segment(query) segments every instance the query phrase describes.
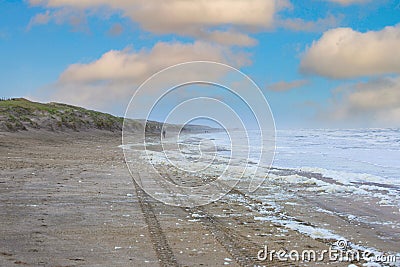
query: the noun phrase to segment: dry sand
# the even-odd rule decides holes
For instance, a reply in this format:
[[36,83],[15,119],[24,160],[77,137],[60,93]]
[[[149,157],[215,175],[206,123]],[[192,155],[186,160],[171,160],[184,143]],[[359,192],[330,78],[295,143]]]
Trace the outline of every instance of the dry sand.
[[[319,250],[328,249],[334,240],[315,239],[272,222],[253,219],[262,216],[257,207],[273,211],[273,207],[264,204],[235,190],[219,201],[200,208],[191,209],[167,206],[150,198],[134,184],[124,162],[123,154],[120,148],[121,138],[119,134],[100,132],[59,134],[32,131],[23,133],[0,133],[0,266],[24,265],[29,266],[236,266],[312,266],[317,265],[346,266],[350,263],[326,262],[261,262],[256,259],[257,253],[267,243],[269,249],[312,249]],[[349,233],[354,232],[355,237],[389,250],[399,239],[390,240],[386,243],[375,237],[376,233],[337,216],[332,215],[325,218],[326,223],[345,228]],[[286,212],[303,221],[319,221],[313,209],[316,199],[306,194],[301,198],[296,198],[300,208],[295,205],[286,205]],[[366,205],[362,211],[368,212]],[[333,200],[325,199],[327,203]]]

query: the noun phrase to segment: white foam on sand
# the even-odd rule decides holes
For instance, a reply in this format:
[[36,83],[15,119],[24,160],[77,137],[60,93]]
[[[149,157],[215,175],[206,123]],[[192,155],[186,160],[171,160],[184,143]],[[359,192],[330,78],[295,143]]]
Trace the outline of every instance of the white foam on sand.
[[349,178],[343,178],[348,174],[342,172],[322,171],[318,168],[301,168],[300,170],[292,169],[295,171],[299,171],[311,173],[316,173],[320,170],[324,177],[334,179],[334,182],[328,182],[313,178],[302,176],[297,174],[291,175],[284,175],[268,174],[267,178],[269,181],[280,182],[283,184],[292,184],[295,186],[291,189],[301,191],[305,190],[309,192],[332,194],[348,194],[364,196],[378,199],[377,204],[384,206],[395,206],[400,207],[400,195],[396,189],[389,187],[384,187],[376,185],[360,185],[355,183],[355,181],[362,180],[362,177],[370,177],[369,180],[379,181],[382,182],[381,178],[373,176],[354,174],[349,174]]
[[[261,221],[268,221],[282,226],[288,229],[298,232],[302,234],[310,237],[314,239],[331,240],[348,240],[348,239],[327,229],[310,225],[294,220],[294,218],[283,215],[285,214],[277,215],[273,215],[272,214],[265,216],[255,216],[254,219]],[[367,247],[350,243],[350,248],[361,252],[369,252],[376,257],[376,256],[387,255],[396,255],[398,259],[400,257],[400,253],[386,252],[384,253],[375,248],[371,247]],[[390,263],[391,264],[372,262],[367,263],[362,266],[400,266],[400,262]]]
[[323,175],[323,176],[331,178],[343,184],[347,185],[357,183],[373,183],[385,185],[400,185],[400,181],[394,180],[389,180],[385,178],[378,176],[365,173],[353,173],[340,171],[330,170],[322,168],[312,167],[302,167],[298,169],[306,172],[319,173]]
[[[307,172],[320,173],[325,177],[331,178],[337,183],[332,183],[314,178],[303,176],[298,174],[286,175],[268,174],[267,181],[284,185],[289,185],[294,190],[313,192],[317,194],[321,193],[338,195],[343,194],[353,194],[370,197],[378,198],[381,205],[391,205],[396,204],[398,197],[394,189],[386,188],[379,186],[380,183],[384,185],[388,183],[385,179],[380,177],[366,174],[351,174],[344,172],[332,171],[320,168],[302,168],[297,170]],[[241,196],[231,196],[231,201],[238,201],[242,203],[250,209],[258,211],[261,216],[254,216],[255,220],[271,222],[315,239],[332,240],[347,239],[332,230],[299,221],[292,217],[285,215],[282,208],[274,202],[269,201],[260,205],[250,204]],[[136,151],[141,155],[142,159],[147,160],[154,164],[167,165],[171,164],[165,156],[163,152],[149,151]],[[212,176],[219,175],[222,171],[226,170],[226,162],[222,161],[209,165],[207,169],[198,175],[205,177],[208,175]],[[237,160],[234,165],[230,166],[227,177],[231,176],[234,177],[237,172],[242,172],[243,168]],[[277,190],[273,196],[275,200],[280,199],[288,199],[289,193],[283,190],[274,188]],[[374,248],[368,248],[360,246],[354,246],[354,248],[363,251],[371,251],[377,255],[383,254]],[[257,166],[252,166],[244,173],[244,177],[251,177]],[[345,214],[351,220],[362,220],[351,214]],[[202,216],[198,214],[193,214],[191,220],[197,220]],[[190,164],[196,164],[200,165],[205,163],[199,162],[194,162]],[[263,201],[261,196],[256,195],[257,199]],[[267,175],[267,168],[261,167],[265,172]],[[358,184],[370,182],[374,184]],[[265,177],[257,177],[262,180]],[[321,210],[318,212],[330,212]]]

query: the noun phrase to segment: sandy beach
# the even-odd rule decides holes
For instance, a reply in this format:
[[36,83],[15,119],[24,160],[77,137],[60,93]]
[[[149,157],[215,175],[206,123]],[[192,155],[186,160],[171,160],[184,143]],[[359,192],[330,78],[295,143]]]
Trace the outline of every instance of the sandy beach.
[[400,267],[400,1],[344,0],[196,0],[132,0],[25,0],[0,2],[0,267],[25,266],[43,267],[100,266],[170,267],[209,266],[267,267],[272,266]]
[[[400,229],[393,225],[398,225],[399,211],[392,206],[380,207],[374,200],[351,196],[336,198],[330,195],[305,190],[309,184],[291,182],[286,178],[297,174],[284,169],[272,169],[271,174],[276,178],[267,180],[264,186],[252,196],[245,195],[240,188],[235,189],[219,201],[198,208],[171,207],[157,201],[147,195],[135,184],[127,169],[122,151],[120,134],[101,131],[58,133],[28,131],[17,133],[0,133],[1,168],[0,175],[0,266],[197,266],[326,266],[348,266],[350,262],[331,261],[327,258],[320,262],[268,260],[257,259],[257,253],[267,245],[269,250],[327,250],[337,241],[331,233],[318,232],[319,227],[333,229],[337,235],[344,236],[354,244],[395,253],[400,241]],[[394,224],[378,224],[372,229],[370,224],[340,215],[343,210],[354,212],[358,217],[372,216]],[[173,173],[168,165],[161,169],[173,179],[183,178],[184,174]],[[284,218],[290,218],[298,224],[285,224]],[[351,262],[359,267],[366,261]],[[312,227],[314,231],[307,231],[307,227]],[[296,173],[306,177],[310,174]]]

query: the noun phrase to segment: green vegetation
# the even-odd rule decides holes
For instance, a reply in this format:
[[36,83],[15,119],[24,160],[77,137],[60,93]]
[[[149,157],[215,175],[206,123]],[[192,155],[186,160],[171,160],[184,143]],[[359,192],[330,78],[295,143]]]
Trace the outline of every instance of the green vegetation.
[[[83,131],[92,129],[96,129],[117,132],[121,132],[124,122],[124,118],[120,117],[116,117],[109,114],[70,105],[59,103],[47,103],[47,104],[35,102],[22,98],[16,98],[12,99],[0,99],[0,131],[9,131],[13,132],[20,131],[24,131],[32,129],[42,129],[50,131]],[[162,123],[154,121],[147,121],[146,126],[146,132],[157,134],[161,134]],[[125,126],[132,131],[143,130],[144,120],[127,120]],[[186,126],[182,130],[191,131],[202,131],[205,129],[209,130],[209,127],[205,126],[192,125]],[[181,126],[169,124],[167,127],[172,130],[173,129],[177,131],[181,129]]]
[[122,131],[123,117],[117,117],[107,114],[70,105],[58,103],[50,103],[46,104],[35,102],[33,102],[23,98],[16,98],[14,99],[0,101],[0,129],[11,131],[27,130],[29,128],[39,129],[44,128],[51,131],[61,131],[69,129],[74,131],[78,131],[92,128],[111,131]]

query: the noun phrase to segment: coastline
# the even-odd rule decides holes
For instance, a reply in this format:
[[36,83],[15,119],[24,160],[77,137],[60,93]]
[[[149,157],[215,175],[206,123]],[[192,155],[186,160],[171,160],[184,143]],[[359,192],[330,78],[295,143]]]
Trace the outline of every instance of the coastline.
[[[99,131],[81,133],[59,134],[29,131],[29,133],[1,133],[0,146],[3,165],[1,172],[1,217],[0,265],[7,266],[11,264],[76,266],[99,265],[127,266],[158,266],[160,260],[185,266],[211,266],[220,265],[239,266],[248,264],[270,265],[270,262],[257,261],[257,252],[267,244],[269,249],[313,249],[318,251],[328,249],[336,240],[312,236],[302,231],[308,226],[333,229],[340,235],[344,232],[349,241],[360,246],[375,247],[379,250],[389,252],[398,244],[398,229],[385,233],[390,225],[383,225],[371,231],[369,226],[339,215],[341,208],[348,210],[349,200],[356,204],[350,210],[361,214],[375,211],[372,199],[369,205],[351,198],[336,199],[326,194],[319,195],[310,191],[303,191],[305,184],[286,183],[283,170],[277,170],[280,178],[268,180],[262,192],[258,190],[253,197],[242,193],[240,187],[218,201],[202,207],[192,209],[167,206],[149,197],[143,196],[135,187],[126,167],[120,146],[121,138],[119,134]],[[187,179],[184,174],[172,173],[168,165],[163,165],[161,170],[174,179]],[[383,208],[377,217],[399,215]],[[282,214],[298,224],[288,224],[278,220]],[[294,263],[274,260],[274,266],[289,266]],[[168,253],[154,245],[167,241]],[[378,234],[392,234],[393,239],[379,240]],[[316,208],[336,209],[337,213],[329,214]],[[333,262],[334,266],[349,266],[349,262]],[[323,266],[332,262],[326,261],[311,264]],[[295,265],[304,266],[310,263],[295,261]],[[161,231],[162,235],[154,235],[154,231]]]

